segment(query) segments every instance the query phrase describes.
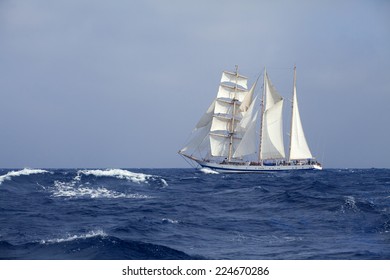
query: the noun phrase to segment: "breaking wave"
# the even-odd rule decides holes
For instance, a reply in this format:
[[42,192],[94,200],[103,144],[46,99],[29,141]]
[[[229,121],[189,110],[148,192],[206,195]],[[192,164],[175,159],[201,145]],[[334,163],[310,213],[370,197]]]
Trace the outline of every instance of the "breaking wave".
[[141,173],[132,172],[127,170],[119,169],[108,169],[104,170],[98,169],[93,170],[78,170],[75,180],[81,180],[82,175],[88,176],[92,175],[98,177],[108,177],[127,180],[137,184],[145,183],[149,183],[149,181],[157,181],[163,187],[167,187],[168,185],[167,181],[159,176],[152,175]]
[[31,175],[36,174],[47,173],[48,171],[40,169],[36,169],[24,168],[23,170],[13,171],[11,171],[4,175],[0,176],[0,185],[6,180],[10,180],[14,177]]
[[124,179],[129,180],[135,183],[139,183],[148,182],[146,181],[154,176],[150,175],[141,173],[137,173],[126,170],[118,169],[111,169],[103,170],[97,169],[95,170],[82,170],[78,171],[78,177],[79,179],[81,175],[87,175],[85,176],[92,175],[98,177],[112,177],[120,179]]
[[160,179],[164,187],[167,187],[168,185],[168,184],[165,179],[162,178]]

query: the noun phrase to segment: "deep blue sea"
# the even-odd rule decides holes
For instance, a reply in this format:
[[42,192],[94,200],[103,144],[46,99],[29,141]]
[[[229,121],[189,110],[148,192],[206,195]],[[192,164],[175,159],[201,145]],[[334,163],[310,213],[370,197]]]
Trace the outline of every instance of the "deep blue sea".
[[320,171],[283,172],[256,174],[215,174],[193,169],[1,169],[0,174],[0,259],[242,259],[390,259],[390,169],[331,169]]

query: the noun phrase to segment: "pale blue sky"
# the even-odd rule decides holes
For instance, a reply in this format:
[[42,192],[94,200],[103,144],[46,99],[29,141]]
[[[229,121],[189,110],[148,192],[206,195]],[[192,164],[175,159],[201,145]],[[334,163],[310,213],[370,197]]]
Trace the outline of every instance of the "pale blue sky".
[[328,167],[390,167],[390,1],[373,0],[339,1],[110,1],[65,0],[55,1],[1,0],[0,5],[0,94],[1,100],[0,167],[187,167],[186,162],[176,153],[185,142],[195,124],[216,95],[221,70],[234,70],[234,65],[239,64],[241,72],[253,81],[266,65],[270,76],[282,96],[289,98],[291,94],[293,64],[297,65],[298,95],[304,129],[312,151]]

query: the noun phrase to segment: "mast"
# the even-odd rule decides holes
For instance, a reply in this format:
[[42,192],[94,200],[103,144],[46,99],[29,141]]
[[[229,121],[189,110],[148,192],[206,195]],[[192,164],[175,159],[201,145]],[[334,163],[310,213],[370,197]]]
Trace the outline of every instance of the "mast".
[[234,129],[234,123],[236,111],[236,94],[237,90],[238,74],[238,65],[235,65],[236,71],[235,70],[236,79],[236,83],[234,87],[233,105],[233,109],[231,122],[229,134],[230,134],[230,141],[229,146],[228,161],[230,162],[232,157],[233,151],[233,147]]
[[290,141],[289,150],[288,161],[290,161],[291,153],[292,140],[293,130],[293,123],[294,105],[295,92],[296,84],[296,65],[294,65],[294,70],[293,85],[293,89],[291,105],[291,117],[290,134]]
[[260,128],[259,141],[258,158],[258,162],[261,162],[261,158],[262,140],[262,131],[264,119],[264,107],[265,91],[266,73],[266,69],[264,66],[263,83],[263,89],[261,103],[261,117]]

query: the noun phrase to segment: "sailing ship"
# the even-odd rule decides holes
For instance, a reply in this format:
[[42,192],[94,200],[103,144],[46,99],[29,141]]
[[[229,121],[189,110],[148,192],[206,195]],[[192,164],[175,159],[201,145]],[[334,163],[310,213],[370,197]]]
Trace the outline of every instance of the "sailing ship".
[[185,159],[189,159],[199,166],[225,173],[231,172],[240,173],[292,170],[322,170],[321,164],[313,157],[305,137],[299,112],[296,87],[296,66],[294,70],[291,123],[289,136],[290,140],[288,154],[285,153],[283,134],[283,107],[284,99],[278,92],[271,82],[266,69],[264,69],[262,91],[256,96],[255,91],[259,78],[248,91],[248,78],[238,73],[238,65],[235,72],[223,71],[217,95],[206,112],[201,118],[192,132],[189,141],[179,152]]

